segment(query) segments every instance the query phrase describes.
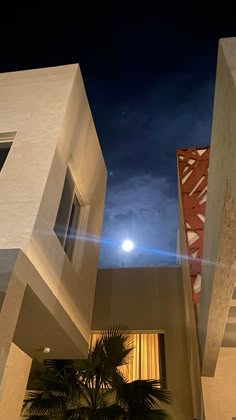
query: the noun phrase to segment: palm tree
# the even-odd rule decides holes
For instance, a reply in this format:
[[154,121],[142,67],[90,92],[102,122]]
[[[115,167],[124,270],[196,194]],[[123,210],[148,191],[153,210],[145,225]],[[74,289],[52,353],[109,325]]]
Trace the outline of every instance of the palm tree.
[[130,420],[153,419],[169,419],[170,417],[165,410],[161,409],[161,406],[159,402],[163,402],[169,404],[172,402],[172,398],[169,392],[165,389],[160,389],[160,381],[156,380],[136,380],[129,383],[125,383],[118,387],[117,394],[117,402],[125,409],[126,413],[126,418]]
[[170,404],[172,400],[170,392],[161,388],[159,380],[140,380],[129,383],[121,372],[119,368],[125,364],[128,356],[132,350],[132,335],[129,335],[124,327],[116,326],[103,332],[101,336],[89,351],[87,359],[77,360],[46,360],[40,368],[33,372],[32,379],[34,390],[27,393],[21,414],[31,420],[36,419],[74,420],[78,419],[87,420],[107,420],[112,419],[116,420],[161,419],[169,419],[167,412],[161,408],[160,403]]

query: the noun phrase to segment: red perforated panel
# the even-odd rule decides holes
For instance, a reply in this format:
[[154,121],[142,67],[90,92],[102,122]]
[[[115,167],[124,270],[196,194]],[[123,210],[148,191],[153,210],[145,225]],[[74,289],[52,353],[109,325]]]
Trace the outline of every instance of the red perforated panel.
[[191,279],[193,300],[194,304],[199,304],[201,284],[201,263],[203,247],[203,238],[205,219],[205,214],[207,195],[209,156],[210,150],[208,146],[203,148],[196,148],[180,149],[177,151],[178,167],[180,183],[180,189],[182,201],[183,216],[185,227],[185,232]]

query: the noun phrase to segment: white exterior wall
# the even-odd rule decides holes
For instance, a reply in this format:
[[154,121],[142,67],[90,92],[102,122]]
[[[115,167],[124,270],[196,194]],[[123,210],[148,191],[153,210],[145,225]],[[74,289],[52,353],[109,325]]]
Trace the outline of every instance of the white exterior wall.
[[[90,332],[96,281],[98,257],[98,242],[78,240],[75,265],[74,269],[53,230],[68,164],[72,170],[75,183],[83,203],[80,221],[80,232],[84,237],[88,234],[99,238],[102,224],[106,181],[106,170],[86,96],[78,64],[55,68],[0,74],[0,133],[9,132],[16,132],[16,136],[6,161],[0,173],[0,260],[5,262],[0,268],[0,289],[2,305],[0,309],[0,395],[4,395],[4,400],[0,400],[0,408],[7,405],[7,392],[5,392],[6,366],[12,342],[31,357],[39,357],[33,331],[26,331],[33,326],[27,323],[34,311],[35,328],[41,331],[42,340],[51,340],[52,357],[61,357],[72,357],[85,355]],[[47,330],[47,323],[40,321],[49,314],[51,330]],[[35,309],[29,304],[33,297],[36,303]],[[8,378],[11,373],[8,368]],[[14,376],[14,362],[12,372]]]

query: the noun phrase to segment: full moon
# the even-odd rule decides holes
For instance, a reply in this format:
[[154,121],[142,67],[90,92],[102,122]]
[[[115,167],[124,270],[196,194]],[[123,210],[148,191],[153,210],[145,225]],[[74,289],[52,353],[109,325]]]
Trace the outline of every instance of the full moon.
[[134,246],[134,243],[130,240],[124,240],[122,244],[122,248],[125,252],[129,252],[133,250]]

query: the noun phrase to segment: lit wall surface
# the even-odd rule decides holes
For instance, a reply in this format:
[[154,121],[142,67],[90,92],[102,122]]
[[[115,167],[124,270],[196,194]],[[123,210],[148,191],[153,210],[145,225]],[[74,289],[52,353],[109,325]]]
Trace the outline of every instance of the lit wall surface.
[[191,385],[187,351],[186,328],[186,322],[184,308],[184,300],[182,284],[181,270],[180,266],[164,267],[154,267],[113,269],[99,270],[96,289],[92,327],[95,332],[113,325],[120,324],[126,325],[131,331],[157,331],[165,333],[166,379],[168,388],[173,392],[174,404],[171,410],[174,414],[174,420],[188,420],[194,418],[193,397]]
[[[17,418],[20,408],[18,395],[25,387],[31,358],[44,358],[43,347],[51,347],[50,358],[67,358],[86,357],[91,327],[98,261],[99,241],[103,216],[104,200],[106,185],[106,170],[83,83],[79,65],[75,65],[0,74],[0,144],[11,135],[12,144],[0,173],[0,365],[0,418],[10,419]],[[72,262],[67,256],[54,230],[55,222],[68,166],[73,176],[73,180],[80,204],[80,214]],[[17,364],[22,363],[23,374],[21,384],[16,382],[15,388],[8,392],[6,386],[13,383],[11,376],[15,374],[14,357]],[[11,399],[11,414],[7,414],[5,408]],[[84,240],[93,237],[96,241]],[[17,396],[14,401],[12,395]]]

